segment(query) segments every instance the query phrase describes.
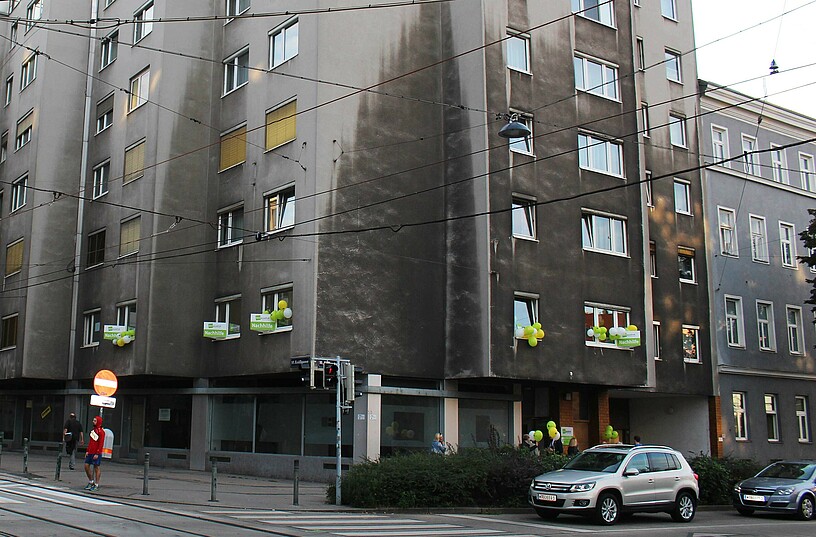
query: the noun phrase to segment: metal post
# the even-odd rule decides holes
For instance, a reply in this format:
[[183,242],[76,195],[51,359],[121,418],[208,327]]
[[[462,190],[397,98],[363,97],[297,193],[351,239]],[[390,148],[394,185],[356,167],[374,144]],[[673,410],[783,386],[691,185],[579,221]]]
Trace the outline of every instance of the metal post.
[[295,458],[294,462],[293,481],[293,505],[299,505],[299,460]]
[[217,481],[217,461],[215,457],[210,457],[212,477],[211,478],[211,499],[208,501],[214,502],[218,501],[216,497]]
[[24,449],[23,456],[23,473],[26,474],[28,473],[28,463],[29,443],[29,439],[24,437],[23,442]]
[[337,369],[336,396],[336,505],[341,505],[341,471],[342,473],[341,462],[342,435],[341,424],[342,412],[341,405],[342,403],[341,398],[342,386],[340,368],[340,356],[336,358]]
[[143,490],[142,495],[149,495],[148,489],[149,477],[149,462],[150,456],[149,452],[146,451],[144,461],[143,484]]
[[[60,450],[57,455],[56,465],[55,476],[55,481],[60,481],[61,465],[62,456],[63,456],[62,450]],[[64,446],[64,441],[63,443],[63,448]]]
[[2,431],[0,431],[0,466],[2,466],[1,462],[2,458],[2,454],[4,438],[4,432]]

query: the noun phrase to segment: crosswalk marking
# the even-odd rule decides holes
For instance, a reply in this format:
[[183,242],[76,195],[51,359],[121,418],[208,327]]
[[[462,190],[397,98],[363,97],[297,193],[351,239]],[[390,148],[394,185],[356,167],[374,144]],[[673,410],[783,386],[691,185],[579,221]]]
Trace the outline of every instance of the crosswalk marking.
[[[595,530],[590,530],[577,528],[573,528],[560,525],[548,525],[541,523],[534,523],[501,519],[501,524],[509,524],[528,527],[552,529],[558,529],[566,532],[585,533],[595,533]],[[442,516],[460,519],[465,519],[479,521],[490,521],[497,522],[496,519],[488,517],[482,516],[458,514],[443,514]]]
[[77,502],[92,505],[105,505],[110,506],[119,505],[118,503],[108,500],[101,499],[88,496],[65,492],[53,488],[40,486],[36,487],[30,487],[22,483],[0,482],[0,490],[9,494],[20,496],[28,497],[33,499],[55,503],[62,505],[71,505]]
[[[506,537],[506,533],[501,530],[477,529],[460,527],[459,529],[437,530],[431,530],[418,532],[398,531],[384,531],[373,528],[371,530],[362,532],[354,532],[336,531],[331,533],[346,537],[370,537],[371,535],[376,535],[380,537],[404,537],[434,535],[442,536],[463,535],[469,535],[473,536],[480,535],[491,535],[502,534],[502,537]],[[376,533],[372,534],[372,530],[377,530]]]
[[0,496],[0,504],[20,504],[24,503],[24,502],[16,500],[2,496]]

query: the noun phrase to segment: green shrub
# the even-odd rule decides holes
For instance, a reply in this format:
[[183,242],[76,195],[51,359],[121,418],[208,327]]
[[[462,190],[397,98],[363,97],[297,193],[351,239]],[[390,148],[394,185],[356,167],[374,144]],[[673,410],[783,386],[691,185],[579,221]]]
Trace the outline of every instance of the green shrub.
[[721,459],[716,459],[702,453],[688,460],[692,468],[698,474],[700,491],[700,502],[709,505],[723,505],[731,503],[731,492],[735,483],[754,475],[763,467],[753,459],[740,459],[728,457]]

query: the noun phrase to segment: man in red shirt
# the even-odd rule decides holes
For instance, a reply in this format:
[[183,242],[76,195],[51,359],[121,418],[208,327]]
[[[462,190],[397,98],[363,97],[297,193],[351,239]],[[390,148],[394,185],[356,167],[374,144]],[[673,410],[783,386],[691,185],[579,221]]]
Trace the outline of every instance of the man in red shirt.
[[85,486],[85,490],[94,491],[98,490],[101,473],[100,464],[101,464],[105,434],[102,424],[102,419],[100,415],[93,418],[93,429],[90,433],[85,460],[85,472],[90,482]]

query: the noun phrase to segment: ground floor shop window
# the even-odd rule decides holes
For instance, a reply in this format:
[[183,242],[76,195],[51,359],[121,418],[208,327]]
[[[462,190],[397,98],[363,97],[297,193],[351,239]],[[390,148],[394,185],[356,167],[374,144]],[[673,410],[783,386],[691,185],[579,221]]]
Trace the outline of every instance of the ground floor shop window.
[[219,451],[253,452],[254,415],[254,397],[249,396],[222,395],[213,397],[211,425],[211,449]]
[[4,438],[6,442],[14,439],[14,427],[15,419],[16,399],[12,397],[0,397],[0,433],[4,433]]
[[507,401],[496,401],[472,399],[459,399],[459,447],[489,447],[492,435],[496,445],[515,444],[510,434],[510,424],[512,413],[511,403]]
[[[34,396],[26,399],[23,425],[24,437],[28,437],[32,441],[57,442],[61,441],[64,421],[65,421],[64,396]],[[25,434],[26,429],[30,431],[30,436]]]
[[435,398],[392,395],[383,395],[381,409],[381,455],[385,456],[408,452],[423,451],[429,451],[435,434],[441,432],[440,417],[440,409],[441,399]]
[[176,449],[190,449],[190,435],[192,404],[192,398],[188,395],[155,395],[147,398],[146,405],[144,440],[144,447],[150,447]]

